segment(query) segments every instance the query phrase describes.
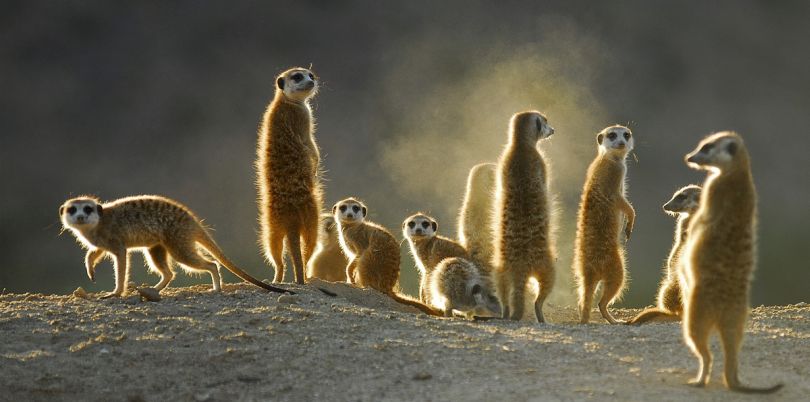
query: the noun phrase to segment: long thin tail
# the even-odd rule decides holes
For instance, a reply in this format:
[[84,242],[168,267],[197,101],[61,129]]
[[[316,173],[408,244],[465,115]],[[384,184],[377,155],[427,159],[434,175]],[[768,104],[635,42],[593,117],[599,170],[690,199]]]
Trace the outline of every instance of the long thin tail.
[[656,322],[672,322],[680,320],[680,316],[658,308],[654,308],[646,309],[625,323],[627,325],[639,325],[655,321]]
[[768,394],[776,392],[784,386],[784,384],[780,383],[772,386],[760,388],[750,387],[739,385],[734,386],[730,388],[732,391],[751,394]]
[[443,316],[443,313],[428,306],[418,301],[407,298],[395,293],[396,292],[392,292],[388,295],[396,301],[402,304],[408,305],[414,307],[418,309],[426,314],[434,316]]
[[245,281],[272,292],[295,294],[294,292],[264,283],[239,268],[225,256],[223,252],[209,235],[205,233],[197,239],[198,243],[210,254],[226,268],[235,275]]

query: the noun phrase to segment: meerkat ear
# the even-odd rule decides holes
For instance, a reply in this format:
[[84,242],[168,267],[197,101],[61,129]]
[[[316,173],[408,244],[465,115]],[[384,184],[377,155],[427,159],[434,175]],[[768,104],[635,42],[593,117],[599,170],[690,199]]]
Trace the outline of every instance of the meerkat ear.
[[284,89],[285,81],[283,77],[279,77],[277,80],[277,87],[282,90]]
[[96,209],[99,216],[102,216],[103,212],[103,208],[101,204],[97,204]]
[[437,222],[433,221],[432,220],[431,224],[434,232],[436,232],[438,227],[438,226]]
[[597,141],[598,145],[602,145],[604,137],[604,134],[601,134],[601,133],[597,135]]
[[367,213],[367,209],[364,205],[364,207],[362,207],[362,211],[363,217],[366,217]]
[[334,206],[333,204],[332,213],[335,214],[337,209],[337,204],[335,204]]
[[731,142],[727,145],[727,149],[726,147],[728,153],[733,156],[736,154],[737,148],[738,147],[736,143],[735,142]]
[[482,288],[480,284],[474,284],[471,290],[472,294],[473,295],[477,295],[481,293],[482,293]]
[[59,216],[61,217],[63,215],[65,207],[64,206],[60,206],[59,209]]

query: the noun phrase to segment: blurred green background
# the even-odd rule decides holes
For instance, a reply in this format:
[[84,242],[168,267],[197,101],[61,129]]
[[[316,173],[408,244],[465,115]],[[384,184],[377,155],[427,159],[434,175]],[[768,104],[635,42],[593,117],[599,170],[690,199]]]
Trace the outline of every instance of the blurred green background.
[[[68,232],[60,236],[57,208],[68,197],[90,193],[107,200],[135,194],[163,194],[187,204],[215,229],[214,236],[232,259],[259,278],[273,277],[258,248],[253,164],[258,123],[274,89],[274,75],[292,65],[312,66],[324,82],[313,103],[326,176],[326,206],[349,195],[358,196],[370,206],[370,218],[392,229],[399,238],[402,219],[416,211],[426,211],[438,218],[441,233],[455,237],[455,220],[469,166],[496,159],[505,140],[508,119],[515,112],[533,108],[545,112],[558,134],[542,147],[551,165],[558,215],[559,282],[551,303],[572,303],[571,262],[574,220],[585,170],[595,153],[594,133],[613,123],[628,124],[635,133],[637,159],[628,162],[629,198],[637,210],[637,224],[627,252],[631,283],[622,305],[641,306],[652,303],[671,241],[674,221],[660,209],[678,186],[702,182],[704,175],[685,167],[683,158],[705,134],[733,128],[744,136],[752,154],[754,174],[759,193],[759,261],[751,304],[782,304],[808,300],[809,267],[810,127],[810,3],[737,1],[701,3],[661,2],[475,2],[319,2],[302,0],[286,2],[212,2],[4,1],[0,22],[0,162],[4,180],[0,202],[1,288],[8,292],[68,292],[81,285],[92,292],[113,288],[109,261],[99,268],[95,286],[86,279],[82,251]],[[403,243],[402,287],[415,295],[416,271]],[[157,282],[133,257],[133,281]],[[174,285],[211,282],[180,274]]]

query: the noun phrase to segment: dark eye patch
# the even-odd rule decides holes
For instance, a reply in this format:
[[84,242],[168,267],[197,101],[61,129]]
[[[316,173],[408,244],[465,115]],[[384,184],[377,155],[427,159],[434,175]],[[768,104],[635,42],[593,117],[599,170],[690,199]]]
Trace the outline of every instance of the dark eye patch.
[[90,214],[93,212],[93,208],[92,207],[88,205],[83,208],[84,213],[89,215]]
[[292,80],[296,82],[300,82],[304,77],[304,75],[303,74],[299,72],[300,73],[294,73],[291,77]]
[[624,134],[624,138],[627,140],[629,140],[631,136],[630,132],[625,132]]
[[707,153],[711,151],[714,148],[715,144],[713,143],[708,143],[703,146],[700,151],[702,153]]
[[676,196],[675,199],[679,201],[683,201],[686,197],[686,195],[684,194],[680,194]]
[[414,221],[410,221],[409,223],[408,221],[408,226],[409,228],[413,228],[415,227],[415,223]]
[[352,211],[356,213],[360,211],[360,207],[356,205],[355,205],[353,206],[352,207]]
[[424,229],[426,229],[430,226],[429,222],[425,221],[423,221],[421,225]]
[[67,211],[70,216],[71,215],[75,214],[77,212],[77,208],[75,206],[71,206],[67,208]]
[[339,209],[341,212],[345,212],[347,210],[347,206],[344,204],[345,205],[340,205]]
[[314,80],[314,75],[311,73],[308,74],[308,75],[311,80]]
[[616,139],[617,137],[617,133],[615,132],[610,132],[607,136],[611,141]]

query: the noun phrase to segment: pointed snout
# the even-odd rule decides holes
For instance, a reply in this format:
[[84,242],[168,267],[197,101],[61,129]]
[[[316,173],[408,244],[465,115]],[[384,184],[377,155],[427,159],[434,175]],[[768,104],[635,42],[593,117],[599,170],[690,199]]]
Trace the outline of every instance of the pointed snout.
[[701,154],[697,152],[692,153],[688,154],[685,157],[685,162],[688,164],[692,164],[699,165],[704,164],[707,162],[707,158]]

